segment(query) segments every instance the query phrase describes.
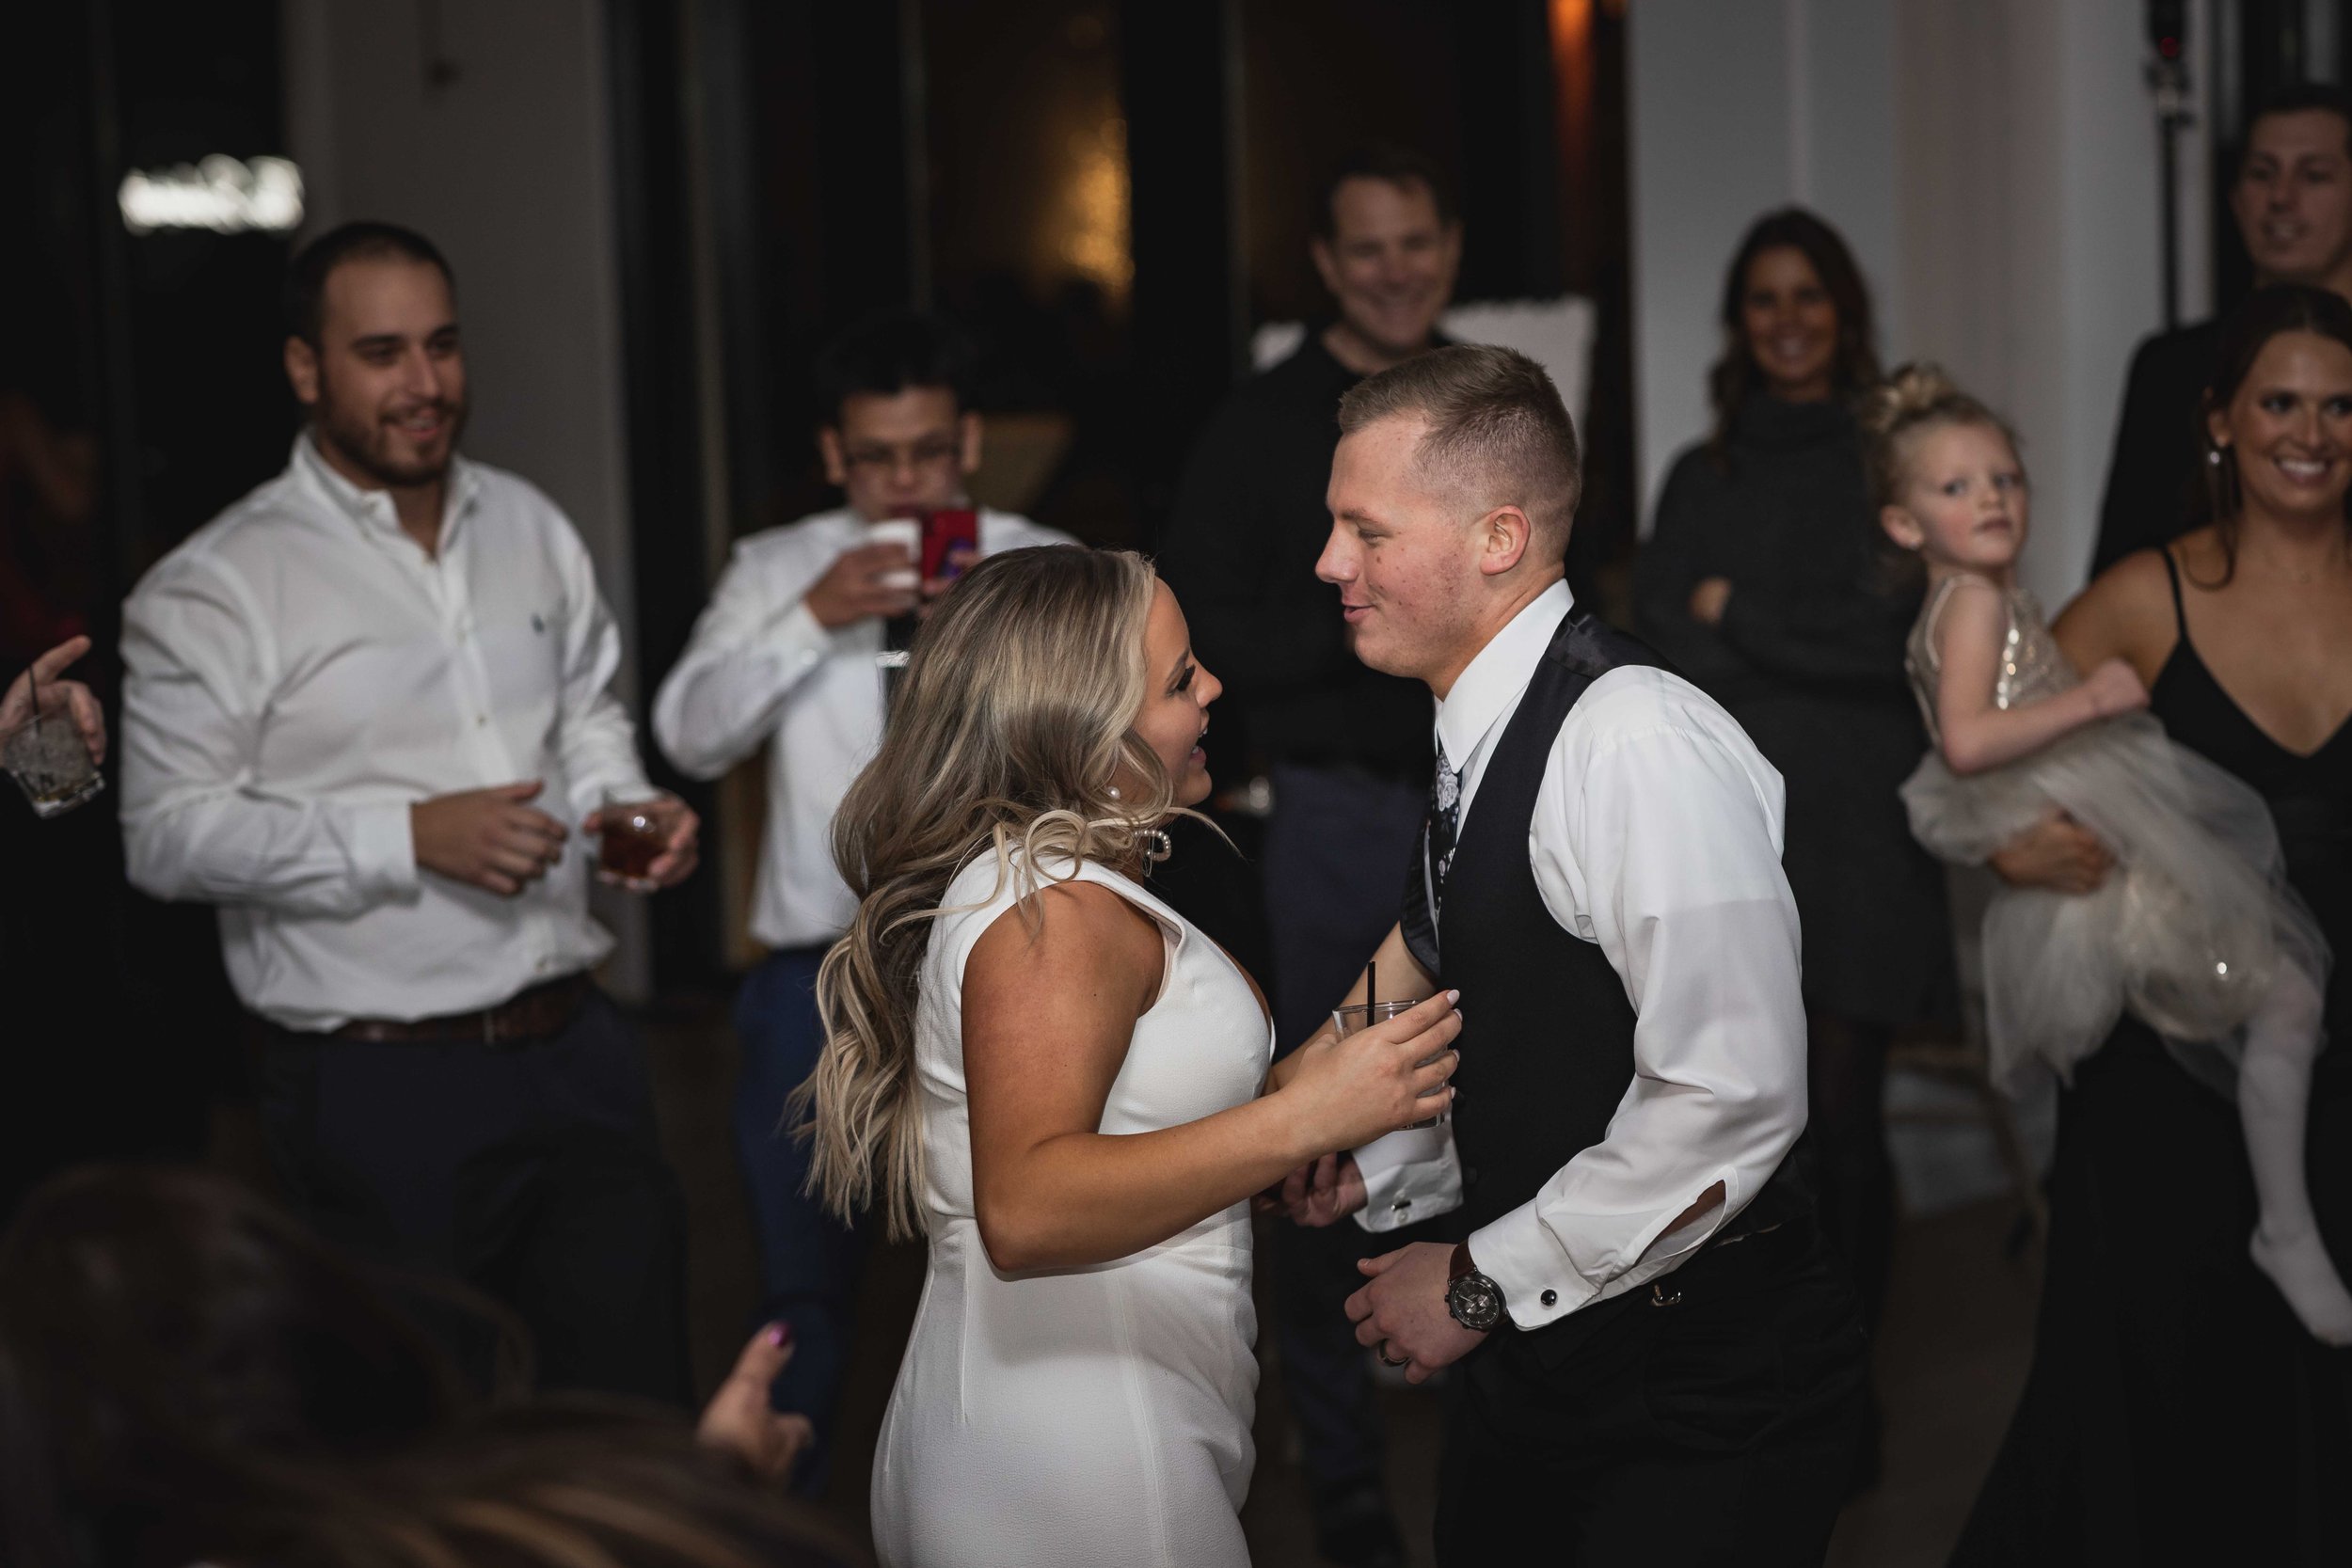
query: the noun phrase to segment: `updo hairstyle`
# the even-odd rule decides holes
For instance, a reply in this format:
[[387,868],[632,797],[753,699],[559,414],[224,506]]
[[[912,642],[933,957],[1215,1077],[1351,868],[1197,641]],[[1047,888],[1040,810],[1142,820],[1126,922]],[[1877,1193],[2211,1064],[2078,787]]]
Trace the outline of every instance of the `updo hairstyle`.
[[1911,362],[1899,367],[1860,398],[1856,413],[1866,437],[1867,468],[1874,504],[1883,507],[1899,503],[1907,475],[1905,466],[1915,436],[1931,429],[1953,424],[1976,424],[1997,430],[2014,451],[2020,446],[2013,429],[1986,404],[1959,388],[1940,366],[1928,362]]

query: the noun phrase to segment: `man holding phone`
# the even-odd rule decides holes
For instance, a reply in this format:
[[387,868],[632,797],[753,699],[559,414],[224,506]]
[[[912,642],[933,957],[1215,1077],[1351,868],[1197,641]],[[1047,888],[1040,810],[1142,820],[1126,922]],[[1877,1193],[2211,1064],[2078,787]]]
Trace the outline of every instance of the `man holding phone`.
[[970,404],[972,353],[961,335],[935,317],[900,310],[867,319],[843,333],[818,359],[819,455],[847,505],[741,539],[713,599],[655,701],[653,724],[662,749],[684,774],[715,779],[768,743],[768,812],[750,929],[771,952],[746,979],[735,1013],[743,1058],[735,1099],[735,1132],[760,1237],[764,1320],[788,1323],[799,1352],[773,1391],[778,1407],[806,1412],[818,1423],[818,1449],[800,1474],[803,1488],[821,1487],[831,1417],[849,1349],[850,1315],[865,1238],[836,1223],[801,1191],[807,1173],[805,1148],[782,1129],[786,1098],[813,1070],[823,1038],[813,986],[824,953],[849,923],[856,903],[834,867],[830,822],[844,794],[881,740],[888,682],[922,612],[973,560],[1000,550],[1073,541],[1019,516],[971,507],[963,485],[981,459],[982,420]]

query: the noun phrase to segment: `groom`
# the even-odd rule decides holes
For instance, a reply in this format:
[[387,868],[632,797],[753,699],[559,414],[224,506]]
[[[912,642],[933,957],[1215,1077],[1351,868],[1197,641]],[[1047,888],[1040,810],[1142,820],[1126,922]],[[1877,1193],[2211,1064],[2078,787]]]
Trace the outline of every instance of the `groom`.
[[1438,698],[1438,779],[1400,922],[1376,955],[1383,996],[1427,995],[1439,982],[1464,994],[1460,1099],[1449,1129],[1383,1138],[1326,1183],[1375,1231],[1456,1207],[1464,1244],[1416,1243],[1362,1264],[1371,1280],[1345,1306],[1359,1340],[1416,1383],[1458,1361],[1439,1490],[1436,1548],[1441,1565],[1528,1560],[1526,1543],[1547,1543],[1546,1563],[1819,1563],[1846,1488],[1863,1412],[1864,1338],[1850,1292],[1822,1252],[1795,1149],[1807,1117],[1798,921],[1780,864],[1783,784],[1732,719],[1638,644],[1574,607],[1561,567],[1581,483],[1575,433],[1553,386],[1536,364],[1504,348],[1456,346],[1432,352],[1364,381],[1343,397],[1328,502],[1334,522],[1317,574],[1339,588],[1356,655],[1374,669],[1423,680]]

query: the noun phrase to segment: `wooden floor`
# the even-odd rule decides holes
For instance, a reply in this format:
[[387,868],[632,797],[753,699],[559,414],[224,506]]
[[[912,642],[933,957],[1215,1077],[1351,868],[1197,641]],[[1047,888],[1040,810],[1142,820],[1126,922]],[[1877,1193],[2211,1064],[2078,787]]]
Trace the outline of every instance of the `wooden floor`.
[[[1885,1323],[1875,1355],[1884,1420],[1881,1483],[1850,1505],[1831,1552],[1836,1568],[1927,1568],[1943,1563],[2016,1400],[2029,1350],[2039,1260],[2031,1249],[2012,1260],[2002,1250],[2015,1212],[2007,1202],[1984,1202],[1906,1226],[1899,1235]],[[734,1073],[734,1041],[717,1007],[684,1007],[649,1022],[666,1144],[688,1195],[692,1232],[691,1280],[696,1370],[706,1387],[716,1386],[749,1331],[756,1299],[748,1215],[729,1134],[727,1096]],[[871,1450],[924,1274],[918,1246],[880,1247],[862,1285],[859,1332],[835,1438],[837,1456],[823,1507],[863,1536]],[[1257,1473],[1244,1518],[1257,1568],[1313,1568],[1317,1561],[1279,1368],[1263,1343]],[[1439,1422],[1436,1390],[1400,1386],[1385,1389],[1392,1496],[1414,1564],[1426,1564]]]

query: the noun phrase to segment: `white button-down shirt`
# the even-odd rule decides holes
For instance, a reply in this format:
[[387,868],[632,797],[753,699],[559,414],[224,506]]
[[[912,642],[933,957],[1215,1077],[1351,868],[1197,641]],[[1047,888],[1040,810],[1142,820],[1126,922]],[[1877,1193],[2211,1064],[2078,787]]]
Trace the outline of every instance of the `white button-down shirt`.
[[[1513,1322],[1533,1329],[1588,1304],[1636,1288],[1675,1267],[1743,1208],[1779,1166],[1807,1120],[1806,1050],[1798,916],[1782,866],[1783,782],[1728,714],[1686,680],[1653,667],[1620,667],[1594,681],[1554,738],[1528,834],[1531,866],[1546,909],[1565,930],[1601,948],[1635,1009],[1634,1076],[1601,1141],[1574,1156],[1534,1197],[1469,1237],[1475,1264],[1501,1286]],[[1531,603],[1476,656],[1438,707],[1435,736],[1442,757],[1462,772],[1461,820],[1466,831],[1485,768],[1572,600],[1560,583]],[[1458,1206],[1461,1179],[1449,1128],[1395,1133],[1358,1152],[1370,1200],[1359,1222],[1377,1231]],[[1667,1227],[1719,1181],[1726,1201],[1680,1230]],[[1478,997],[1464,996],[1465,1014],[1477,1017]]]
[[[287,469],[204,527],[149,572],[125,605],[124,825],[130,879],[154,896],[218,904],[229,976],[245,1005],[291,1028],[326,1031],[355,1018],[410,1020],[493,1006],[532,985],[594,966],[612,945],[586,910],[594,846],[577,829],[606,791],[639,799],[649,793],[627,714],[606,689],[621,660],[620,636],[597,592],[591,561],[566,517],[526,481],[475,463],[452,463],[437,557],[400,530],[389,494],[360,490],[329,468],[305,435]],[[430,797],[535,779],[545,786],[533,803],[575,830],[555,867],[511,899],[419,869],[410,835],[409,807]]]
[[[691,778],[717,779],[769,741],[767,816],[751,919],[752,935],[771,949],[830,943],[848,927],[856,904],[833,863],[830,822],[852,782],[877,750],[883,728],[882,622],[870,617],[829,631],[806,607],[806,594],[843,553],[866,542],[866,521],[844,508],[742,538],[681,658],[661,685],[651,718],[657,738],[673,764]],[[982,556],[1030,546],[1072,544],[1068,536],[1010,515],[982,510],[977,531]]]

